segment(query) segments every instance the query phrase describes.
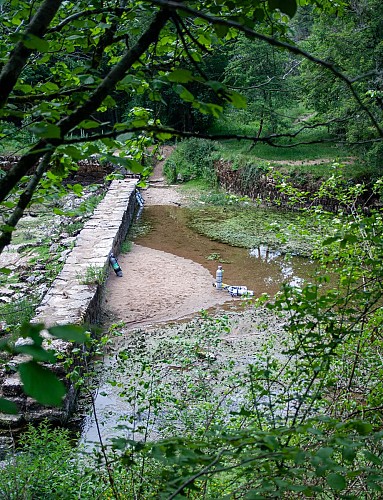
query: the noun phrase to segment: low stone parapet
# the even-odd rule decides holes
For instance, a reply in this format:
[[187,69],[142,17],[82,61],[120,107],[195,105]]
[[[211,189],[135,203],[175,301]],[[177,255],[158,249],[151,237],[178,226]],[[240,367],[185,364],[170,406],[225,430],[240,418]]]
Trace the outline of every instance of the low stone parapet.
[[[101,318],[101,301],[104,279],[109,271],[109,256],[112,251],[117,256],[122,243],[125,238],[133,218],[136,205],[136,185],[139,179],[113,180],[106,195],[94,211],[93,215],[85,224],[77,239],[74,247],[68,256],[62,270],[50,287],[36,311],[33,323],[42,323],[48,328],[56,325],[69,324],[97,325]],[[65,423],[73,409],[76,397],[76,391],[69,381],[65,380],[68,390],[63,407],[59,409],[42,407],[29,398],[23,393],[18,373],[7,373],[0,381],[0,395],[15,402],[20,410],[18,415],[8,415],[0,413],[0,428],[6,429],[20,427],[27,422],[37,422],[47,418],[53,421]],[[71,354],[72,344],[61,340],[52,339],[49,346],[66,356]],[[50,367],[65,379],[62,365]],[[25,358],[18,356],[9,365],[21,363]]]

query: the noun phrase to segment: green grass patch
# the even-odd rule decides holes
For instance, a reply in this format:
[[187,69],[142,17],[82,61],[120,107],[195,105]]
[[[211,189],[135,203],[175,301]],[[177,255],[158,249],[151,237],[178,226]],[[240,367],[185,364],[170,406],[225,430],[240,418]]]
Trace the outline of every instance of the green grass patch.
[[325,233],[325,228],[315,218],[305,214],[252,207],[226,206],[207,206],[203,208],[189,208],[188,224],[193,230],[213,240],[219,241],[234,246],[248,248],[255,248],[261,245],[266,245],[275,250],[294,255],[309,256],[317,242]]
[[[304,145],[300,145],[292,147],[286,146],[274,147],[267,144],[260,143],[255,145],[244,141],[228,140],[220,142],[222,154],[224,159],[233,160],[236,156],[241,155],[250,158],[258,158],[270,161],[297,161],[304,162],[308,160],[313,160],[327,158],[331,162],[346,158],[349,154],[345,149],[334,144],[325,143]],[[310,140],[308,137],[304,140]],[[317,139],[313,137],[312,140]]]
[[102,285],[105,281],[107,277],[107,272],[105,268],[94,265],[89,265],[86,269],[80,272],[76,273],[76,277],[80,284],[87,285]]
[[121,251],[122,254],[126,254],[130,252],[132,248],[132,241],[127,239],[126,240],[122,242],[120,251]]
[[214,157],[219,144],[212,141],[193,138],[180,141],[177,147],[167,159],[164,164],[163,172],[169,184],[186,182],[192,180],[201,179],[213,186],[216,184],[216,178],[214,166]]
[[[31,320],[35,313],[35,309],[39,303],[36,297],[31,297],[22,299],[13,301],[8,304],[0,304],[0,316],[4,322],[5,321],[7,326],[6,333],[14,332],[23,322],[27,322]],[[15,338],[17,338],[19,333],[15,334]]]

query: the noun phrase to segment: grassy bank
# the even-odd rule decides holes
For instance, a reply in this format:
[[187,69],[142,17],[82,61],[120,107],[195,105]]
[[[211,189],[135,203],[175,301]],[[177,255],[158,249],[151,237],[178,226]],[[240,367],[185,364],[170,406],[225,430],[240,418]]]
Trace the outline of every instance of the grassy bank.
[[218,241],[234,246],[252,249],[264,245],[287,254],[305,256],[309,256],[317,243],[326,233],[326,227],[324,220],[308,214],[283,210],[267,209],[258,206],[247,199],[228,194],[221,189],[211,189],[203,182],[192,181],[182,185],[181,189],[189,198],[191,203],[189,210],[188,225],[195,231],[213,240]]

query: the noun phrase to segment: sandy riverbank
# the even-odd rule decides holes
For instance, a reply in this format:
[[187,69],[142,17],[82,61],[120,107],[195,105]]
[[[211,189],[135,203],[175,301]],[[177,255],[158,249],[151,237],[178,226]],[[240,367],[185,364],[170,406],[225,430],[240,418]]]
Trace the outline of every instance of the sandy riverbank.
[[[114,273],[109,276],[106,289],[104,304],[106,323],[116,323],[122,321],[130,328],[149,324],[164,323],[168,321],[189,317],[203,309],[209,309],[235,300],[226,292],[218,291],[213,287],[214,278],[206,268],[191,260],[179,257],[172,254],[133,244],[130,252],[126,254],[121,254],[118,259],[123,272],[123,278],[118,278]],[[162,175],[163,160],[157,164],[150,181],[148,189],[141,191],[146,205],[186,205],[188,201],[176,186],[168,186],[165,182]],[[164,155],[169,154],[171,149],[166,149]]]

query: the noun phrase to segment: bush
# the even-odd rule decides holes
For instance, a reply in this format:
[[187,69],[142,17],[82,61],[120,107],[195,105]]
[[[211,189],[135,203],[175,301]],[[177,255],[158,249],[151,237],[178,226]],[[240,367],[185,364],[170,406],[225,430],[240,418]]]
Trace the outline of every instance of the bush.
[[79,459],[79,455],[74,448],[74,443],[68,430],[62,429],[51,429],[47,423],[43,423],[37,428],[30,426],[21,439],[17,452],[11,455],[5,462],[0,475],[0,498],[13,500],[20,499],[60,499],[81,498],[98,498],[100,493],[105,487],[101,479],[101,473],[97,474]]
[[218,148],[216,143],[211,141],[192,138],[181,142],[165,163],[164,168],[164,173],[169,183],[184,182],[195,179],[202,179],[206,181],[211,185],[216,185],[217,181],[214,166],[214,153]]

